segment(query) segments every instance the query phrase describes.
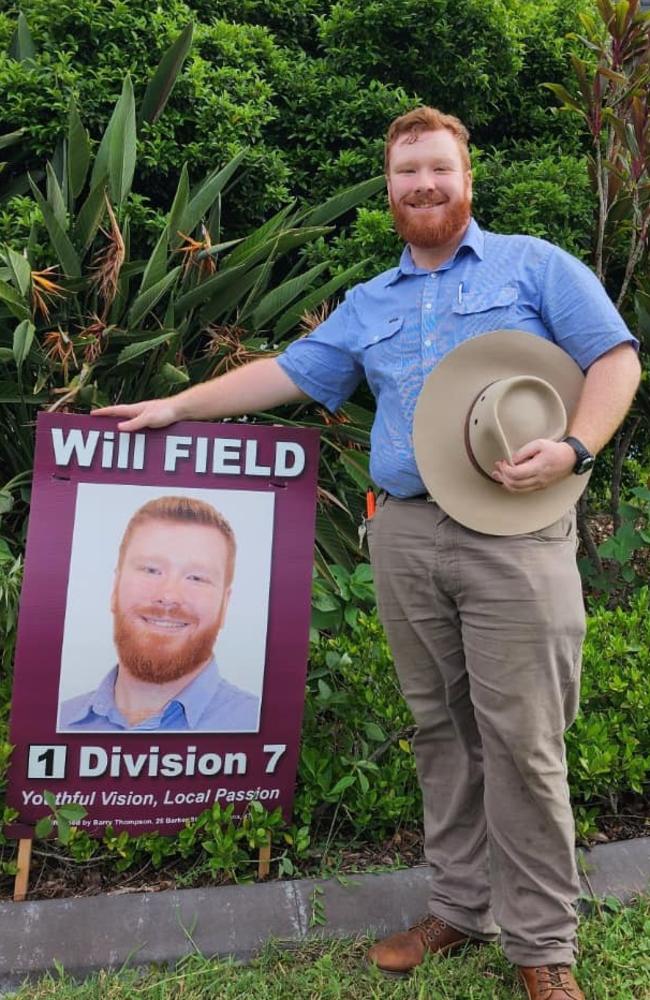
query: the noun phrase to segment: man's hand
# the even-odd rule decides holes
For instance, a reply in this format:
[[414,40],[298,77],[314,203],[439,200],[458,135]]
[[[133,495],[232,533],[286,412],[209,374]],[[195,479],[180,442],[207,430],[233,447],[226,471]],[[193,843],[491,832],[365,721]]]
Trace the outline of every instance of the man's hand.
[[175,405],[175,399],[167,398],[142,401],[137,403],[116,405],[99,408],[92,411],[93,415],[122,418],[118,426],[119,431],[136,431],[145,427],[154,428],[164,427],[182,418]]
[[504,460],[497,462],[491,476],[509,492],[514,493],[530,492],[543,489],[571,474],[576,461],[576,455],[570,444],[544,439],[537,439],[525,445],[513,454],[512,465]]

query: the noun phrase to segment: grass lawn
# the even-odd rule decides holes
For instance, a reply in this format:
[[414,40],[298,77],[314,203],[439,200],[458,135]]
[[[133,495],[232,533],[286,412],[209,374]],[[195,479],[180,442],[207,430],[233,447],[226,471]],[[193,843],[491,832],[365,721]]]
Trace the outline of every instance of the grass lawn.
[[[12,994],[15,1000],[172,1000],[363,1000],[503,1000],[522,995],[514,973],[497,946],[472,949],[447,959],[430,960],[409,979],[390,980],[363,965],[368,941],[330,941],[317,940],[292,951],[270,944],[261,956],[248,966],[220,961],[213,961],[194,955],[180,962],[174,969],[128,970],[115,974],[101,973],[79,984],[62,975],[49,976]],[[606,908],[581,922],[581,955],[578,973],[588,1000],[650,1000],[650,897],[626,909]]]

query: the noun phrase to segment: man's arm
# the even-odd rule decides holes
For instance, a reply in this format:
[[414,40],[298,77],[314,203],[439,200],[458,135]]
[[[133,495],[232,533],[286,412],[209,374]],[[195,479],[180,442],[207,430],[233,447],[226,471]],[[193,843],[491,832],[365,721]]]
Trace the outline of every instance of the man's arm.
[[[593,453],[600,451],[610,439],[622,422],[631,404],[640,380],[641,367],[634,347],[626,342],[615,347],[593,362],[587,371],[581,395],[567,433],[579,439]],[[529,443],[513,455],[513,465],[499,461],[492,476],[510,492],[526,492],[544,488],[571,474],[575,461],[575,453],[569,444],[540,439]]]
[[94,410],[92,414],[121,418],[119,429],[125,431],[135,431],[147,427],[163,427],[180,420],[219,419],[271,408],[286,403],[305,400],[311,398],[299,389],[274,358],[263,358],[231,371],[224,375],[193,387],[173,396],[136,403],[110,406]]

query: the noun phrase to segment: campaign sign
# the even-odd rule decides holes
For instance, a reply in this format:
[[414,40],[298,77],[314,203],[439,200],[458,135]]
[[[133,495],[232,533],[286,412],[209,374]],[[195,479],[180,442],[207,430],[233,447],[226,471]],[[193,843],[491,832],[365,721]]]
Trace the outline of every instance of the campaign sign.
[[130,434],[118,431],[115,419],[41,413],[38,420],[34,480],[17,643],[10,740],[14,744],[7,799],[20,815],[11,834],[28,838],[37,819],[49,813],[43,793],[50,790],[59,805],[78,802],[87,809],[81,827],[99,836],[107,825],[135,834],[152,831],[172,833],[214,804],[233,804],[239,814],[255,799],[290,816],[297,763],[307,661],[319,435],[313,431],[235,423],[180,423],[164,429]]

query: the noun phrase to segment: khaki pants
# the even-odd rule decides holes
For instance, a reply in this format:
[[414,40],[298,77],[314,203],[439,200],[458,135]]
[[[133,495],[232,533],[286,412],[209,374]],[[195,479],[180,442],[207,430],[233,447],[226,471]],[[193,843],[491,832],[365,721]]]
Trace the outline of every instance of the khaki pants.
[[379,610],[394,657],[401,686],[417,725],[413,745],[424,802],[425,852],[434,876],[430,910],[454,927],[478,938],[493,939],[499,931],[507,958],[518,965],[571,964],[575,956],[576,916],[574,906],[579,890],[574,851],[574,827],[567,786],[564,731],[574,721],[578,703],[581,648],[585,625],[581,586],[575,560],[575,512],[571,512],[543,531],[504,538],[479,534],[461,526],[425,497],[402,501],[381,494],[368,532]]

